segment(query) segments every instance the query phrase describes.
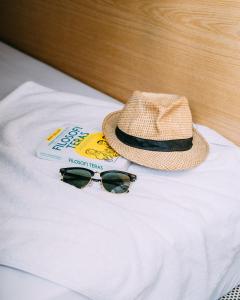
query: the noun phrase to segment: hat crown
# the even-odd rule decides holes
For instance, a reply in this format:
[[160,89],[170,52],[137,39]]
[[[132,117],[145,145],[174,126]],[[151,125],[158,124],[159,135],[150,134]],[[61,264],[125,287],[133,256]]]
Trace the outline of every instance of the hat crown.
[[192,137],[192,117],[188,102],[188,100],[184,97],[168,94],[151,93],[135,91],[132,96],[126,104],[121,112],[118,122],[118,126],[121,130],[130,135],[141,138],[155,140],[165,140],[184,139]]

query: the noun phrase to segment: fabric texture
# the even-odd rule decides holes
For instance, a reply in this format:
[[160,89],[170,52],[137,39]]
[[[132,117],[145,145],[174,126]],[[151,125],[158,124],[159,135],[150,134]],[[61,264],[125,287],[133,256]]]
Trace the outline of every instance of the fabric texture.
[[164,140],[155,140],[145,139],[137,137],[127,134],[124,132],[117,126],[115,130],[115,133],[118,139],[125,144],[135,148],[153,151],[167,152],[180,151],[184,151],[189,150],[192,146],[192,142],[193,138],[191,137],[186,139]]
[[122,110],[111,113],[104,119],[103,126],[103,131],[106,138],[111,147],[122,156],[138,164],[149,167],[164,170],[179,170],[191,168],[196,166],[203,162],[206,158],[208,153],[208,145],[204,138],[193,128],[191,112],[186,98],[175,95],[164,94],[135,91]]
[[240,201],[239,197],[240,155],[239,148],[208,128],[200,126],[195,127],[209,143],[210,151],[205,163],[191,170],[172,172],[155,170],[132,164],[128,171],[138,176],[137,181],[132,185],[130,193],[122,195],[114,195],[101,190],[97,184],[88,189],[80,190],[60,181],[59,168],[66,167],[59,162],[38,159],[35,155],[36,146],[54,129],[69,121],[85,124],[96,122],[100,124],[106,115],[122,107],[120,103],[111,106],[98,100],[55,91],[32,83],[26,83],[13,92],[0,103],[0,167],[2,176],[0,178],[0,264],[25,271],[59,284],[94,300],[162,300],[214,300],[225,294],[240,282],[239,268],[240,264]]

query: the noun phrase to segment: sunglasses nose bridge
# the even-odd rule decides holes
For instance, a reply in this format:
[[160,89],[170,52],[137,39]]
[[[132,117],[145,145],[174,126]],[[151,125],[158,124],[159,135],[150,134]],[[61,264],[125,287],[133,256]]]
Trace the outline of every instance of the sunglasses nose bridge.
[[94,175],[96,175],[100,177],[100,172],[96,171],[94,171]]
[[101,180],[102,180],[99,172],[95,171],[94,172],[94,176],[92,176],[91,181],[94,182],[101,182]]
[[100,182],[102,180],[97,178],[92,178],[91,181],[96,182]]

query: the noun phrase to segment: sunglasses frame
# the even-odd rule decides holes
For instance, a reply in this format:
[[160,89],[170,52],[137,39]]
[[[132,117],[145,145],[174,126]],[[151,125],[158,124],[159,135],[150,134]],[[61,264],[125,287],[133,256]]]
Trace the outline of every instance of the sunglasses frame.
[[[109,170],[101,172],[94,171],[90,169],[79,167],[69,167],[65,168],[61,168],[59,171],[62,176],[62,177],[68,172],[66,171],[78,169],[83,170],[90,172],[91,176],[90,180],[89,181],[84,187],[78,189],[82,189],[86,187],[92,183],[90,182],[100,182],[102,187],[106,191],[110,193],[112,193],[105,188],[102,181],[102,176],[109,173],[121,173],[128,176],[130,180],[130,183],[136,181],[137,177],[135,174],[133,174],[123,171],[119,170]],[[94,175],[98,173],[101,178],[94,178]],[[121,194],[130,192],[128,188],[125,192],[121,193],[115,193],[117,194]],[[63,178],[61,179],[63,182]],[[78,188],[77,186],[76,188]]]

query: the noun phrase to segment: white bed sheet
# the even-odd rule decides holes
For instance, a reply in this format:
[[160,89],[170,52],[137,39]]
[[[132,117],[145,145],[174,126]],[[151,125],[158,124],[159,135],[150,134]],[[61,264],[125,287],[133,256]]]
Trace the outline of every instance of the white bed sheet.
[[[87,299],[78,294],[50,282],[17,270],[2,267],[0,270],[0,296],[1,300],[30,299],[53,300],[78,300]],[[215,262],[211,260],[210,263],[215,269],[219,268],[213,264],[221,265],[219,258],[225,259],[224,255],[228,256],[229,265],[225,265],[225,273],[216,276],[218,282],[215,289],[211,291],[213,298],[210,300],[216,300],[216,295],[221,295],[233,288],[240,280],[240,276],[238,271],[240,267],[239,241],[236,235],[239,231],[239,223],[232,219],[236,215],[232,211],[225,220],[220,218],[220,222],[225,222],[227,229],[223,232],[223,224],[218,224],[221,229],[220,234],[219,244],[216,244],[216,253],[218,257]],[[189,204],[189,191],[200,191],[199,178],[201,178],[201,182],[207,185],[209,180],[206,169],[202,169],[200,173],[201,168],[189,173],[189,177],[182,177],[180,173],[176,173],[173,177],[171,172],[160,172],[143,168],[133,164],[130,170],[144,177],[146,174],[145,181],[151,188],[151,182],[156,180],[156,175],[160,177],[159,186],[163,185],[161,191],[161,197],[168,198],[169,194],[174,197],[181,185],[185,184],[187,201],[183,203],[183,207]],[[231,149],[234,157],[237,150],[231,143],[215,133],[203,127],[199,127],[201,132],[211,143],[212,149],[215,149],[210,156],[209,172],[214,172],[216,177],[228,169],[226,181],[230,179],[229,184],[231,186],[231,180],[235,182],[234,187],[237,192],[236,185],[238,179],[234,177],[236,167],[239,166],[239,159],[234,160],[238,155],[231,161]],[[221,199],[221,205],[228,206],[224,202],[224,195],[228,197],[225,188],[224,176],[219,176],[215,186],[214,179],[212,182],[213,186],[210,187],[209,192],[213,193],[215,190],[215,197],[211,200]],[[154,205],[154,192],[146,187],[145,191],[149,196],[150,202]],[[234,241],[234,247],[227,245],[223,251],[219,251],[218,247],[224,246],[223,240],[229,242]],[[7,66],[5,57],[4,65],[10,77],[10,70]],[[207,217],[206,211],[201,210],[203,220]],[[220,166],[214,165],[218,159],[224,163]],[[232,258],[231,253],[224,254],[224,250],[231,250],[234,254]],[[236,193],[235,200],[239,199],[239,193]],[[104,96],[97,93],[99,97],[105,100]],[[127,208],[125,202],[119,205]],[[8,49],[8,46],[3,45],[3,49]],[[210,209],[209,214],[214,216],[214,214]],[[232,227],[228,229],[228,221]],[[153,300],[159,300],[157,295]],[[195,292],[198,287],[196,282],[195,288]],[[216,227],[216,218],[213,224]],[[200,294],[205,292],[199,289]],[[206,190],[202,193],[208,195]],[[195,300],[194,295],[190,300]],[[62,75],[58,72],[57,77]],[[4,87],[7,94],[8,92],[5,86]],[[214,229],[212,233],[218,232]],[[105,101],[109,101],[108,96]],[[204,179],[204,174],[206,174],[206,179]],[[168,193],[166,187],[169,186]],[[195,197],[197,201],[199,201],[198,197]],[[229,203],[233,200],[229,198]],[[209,273],[213,270],[209,268]],[[202,288],[201,283],[198,288]],[[155,226],[154,222],[150,225]],[[229,170],[233,170],[232,174]],[[144,296],[141,300],[145,300]]]
[[[49,66],[9,46],[4,43],[0,42],[0,100],[3,98],[23,83],[30,80],[36,81],[42,84],[60,91],[69,92],[96,98],[109,103],[115,102],[115,100],[109,96]],[[86,297],[53,283],[22,271],[13,269],[0,265],[0,299],[3,300],[82,300],[89,300]]]

